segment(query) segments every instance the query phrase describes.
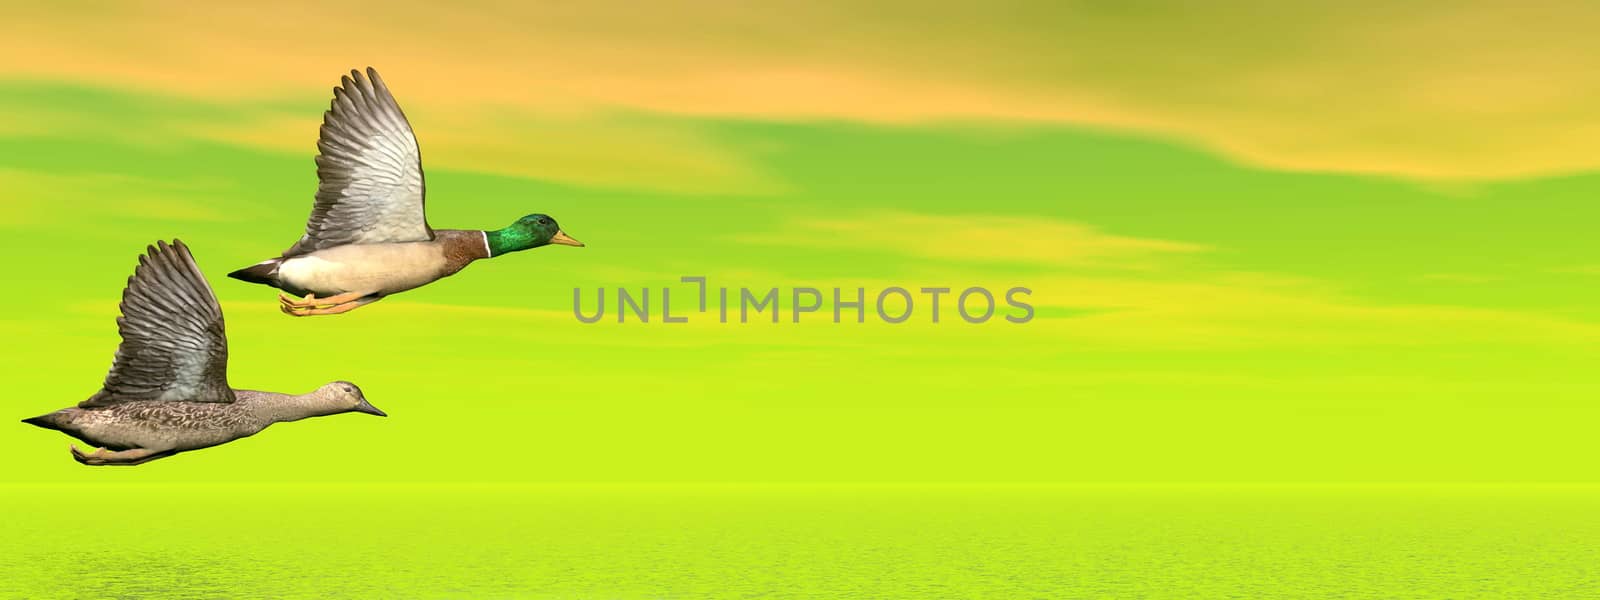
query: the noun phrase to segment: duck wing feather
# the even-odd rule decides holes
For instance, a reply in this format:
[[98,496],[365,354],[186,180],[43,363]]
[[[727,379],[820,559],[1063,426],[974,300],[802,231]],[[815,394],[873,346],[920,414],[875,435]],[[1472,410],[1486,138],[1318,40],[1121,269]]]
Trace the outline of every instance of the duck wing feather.
[[175,239],[170,245],[163,241],[148,247],[125,288],[117,321],[122,340],[101,390],[77,406],[91,408],[136,401],[175,401],[229,403],[236,399],[226,380],[227,346],[223,317],[218,301],[185,244]]
[[320,128],[318,166],[319,187],[304,236],[283,254],[288,258],[339,245],[429,241],[435,237],[425,215],[425,182],[417,139],[400,107],[377,72],[369,66],[365,78],[358,70],[343,78]]

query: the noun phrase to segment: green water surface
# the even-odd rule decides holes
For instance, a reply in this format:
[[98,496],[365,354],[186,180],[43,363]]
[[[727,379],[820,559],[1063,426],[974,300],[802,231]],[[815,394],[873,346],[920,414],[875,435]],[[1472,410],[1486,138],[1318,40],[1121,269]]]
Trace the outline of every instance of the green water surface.
[[1567,598],[1594,595],[1600,583],[1600,487],[1168,486],[442,485],[8,486],[0,489],[0,598],[34,598],[1411,598]]

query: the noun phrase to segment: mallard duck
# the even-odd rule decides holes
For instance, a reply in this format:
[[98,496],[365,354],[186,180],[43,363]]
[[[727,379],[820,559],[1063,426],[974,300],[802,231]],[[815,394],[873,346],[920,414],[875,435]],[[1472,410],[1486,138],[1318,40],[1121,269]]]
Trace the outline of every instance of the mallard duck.
[[474,261],[547,245],[584,246],[563,232],[552,217],[542,214],[530,214],[499,230],[432,230],[425,215],[425,185],[418,144],[411,127],[382,78],[370,67],[365,78],[358,70],[343,78],[321,127],[316,160],[320,182],[305,234],[281,256],[229,273],[235,279],[272,286],[304,299],[279,294],[282,311],[295,316],[340,314],[399,292],[413,289],[454,274]]
[[118,328],[122,339],[101,389],[78,405],[22,421],[29,424],[60,431],[97,448],[86,453],[71,445],[73,459],[87,465],[136,465],[182,452],[218,445],[255,434],[274,423],[351,412],[387,416],[367,401],[359,388],[347,381],[335,381],[303,395],[232,389],[227,380],[227,345],[223,317],[218,301],[187,248],[180,240],[148,247],[123,292]]

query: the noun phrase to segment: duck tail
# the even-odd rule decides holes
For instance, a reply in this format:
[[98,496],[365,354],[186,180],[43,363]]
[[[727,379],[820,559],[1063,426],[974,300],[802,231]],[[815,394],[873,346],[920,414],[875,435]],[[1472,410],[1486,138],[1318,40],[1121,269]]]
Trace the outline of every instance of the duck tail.
[[229,273],[229,277],[252,283],[271,285],[275,283],[279,265],[283,262],[281,258],[261,262]]
[[60,410],[58,411],[22,420],[22,422],[39,427],[52,430],[62,431],[67,423],[65,417]]

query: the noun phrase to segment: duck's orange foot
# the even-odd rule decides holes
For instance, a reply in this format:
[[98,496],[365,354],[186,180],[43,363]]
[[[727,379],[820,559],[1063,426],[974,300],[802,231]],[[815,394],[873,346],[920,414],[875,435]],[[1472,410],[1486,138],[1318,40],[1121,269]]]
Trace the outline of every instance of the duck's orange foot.
[[335,306],[360,299],[371,294],[363,292],[347,292],[324,298],[317,298],[314,293],[308,293],[302,301],[280,292],[279,298],[281,306],[296,308],[319,308]]
[[[300,317],[307,316],[340,314],[379,300],[378,296],[358,297],[350,301],[334,304],[323,304],[319,302],[317,306],[295,306],[285,303],[281,306],[282,312],[294,316]],[[336,296],[321,302],[325,302],[340,297]]]
[[291,307],[302,308],[313,308],[326,301],[317,299],[313,293],[307,294],[303,300],[295,298],[284,293],[280,292],[279,297],[280,305],[286,308]]
[[378,299],[372,293],[355,292],[347,292],[324,298],[317,298],[314,293],[308,293],[304,300],[299,300],[280,292],[279,299],[282,312],[295,316],[305,316],[343,313]]
[[136,465],[172,454],[172,451],[161,451],[139,448],[114,452],[101,448],[97,448],[92,452],[86,453],[78,449],[75,445],[71,445],[70,450],[75,460],[82,464],[92,466],[119,465]]

